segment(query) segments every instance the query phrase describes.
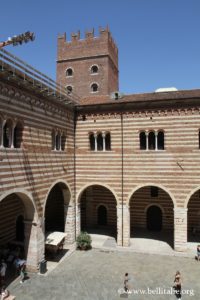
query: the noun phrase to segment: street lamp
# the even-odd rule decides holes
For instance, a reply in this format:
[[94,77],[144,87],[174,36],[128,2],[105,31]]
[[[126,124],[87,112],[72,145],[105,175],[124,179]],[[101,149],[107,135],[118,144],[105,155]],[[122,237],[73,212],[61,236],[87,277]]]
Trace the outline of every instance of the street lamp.
[[6,40],[8,41],[0,42],[0,49],[8,45],[12,44],[14,46],[20,45],[25,42],[26,43],[30,41],[33,41],[35,38],[35,36],[33,32],[28,31],[24,33],[16,36],[10,37]]

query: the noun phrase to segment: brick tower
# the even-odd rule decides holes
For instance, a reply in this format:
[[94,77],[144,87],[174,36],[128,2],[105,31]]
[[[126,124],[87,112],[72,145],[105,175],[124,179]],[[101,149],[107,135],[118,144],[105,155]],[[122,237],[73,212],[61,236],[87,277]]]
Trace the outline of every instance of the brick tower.
[[68,93],[74,92],[77,96],[84,97],[94,95],[109,95],[111,92],[118,91],[118,49],[114,41],[108,28],[104,29],[100,28],[98,37],[94,37],[94,30],[85,33],[85,38],[80,40],[80,32],[71,34],[71,41],[66,41],[66,34],[58,37],[57,71],[57,82],[65,86]]

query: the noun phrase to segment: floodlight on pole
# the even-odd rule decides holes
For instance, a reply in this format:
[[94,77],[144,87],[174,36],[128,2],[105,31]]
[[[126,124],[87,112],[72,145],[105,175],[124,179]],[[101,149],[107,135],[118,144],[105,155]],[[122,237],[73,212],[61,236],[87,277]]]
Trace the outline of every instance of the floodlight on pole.
[[14,46],[20,45],[24,43],[26,43],[30,41],[34,41],[35,37],[34,33],[29,31],[26,32],[22,34],[13,36],[14,37],[9,37],[6,41],[2,42],[0,42],[0,49],[4,47],[12,44]]

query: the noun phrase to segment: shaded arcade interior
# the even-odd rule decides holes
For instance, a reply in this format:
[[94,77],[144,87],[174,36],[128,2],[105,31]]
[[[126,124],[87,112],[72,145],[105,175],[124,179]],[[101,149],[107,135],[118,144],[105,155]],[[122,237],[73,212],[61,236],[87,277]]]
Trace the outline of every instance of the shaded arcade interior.
[[188,242],[191,242],[200,243],[200,190],[197,190],[190,198],[188,204],[188,209],[187,213],[188,219],[188,227],[187,225],[188,230],[187,232]]
[[133,194],[130,200],[130,238],[139,238],[152,239],[167,242],[173,249],[174,243],[174,218],[173,203],[169,195],[162,189],[158,187],[154,186],[147,186],[139,189]]
[[[64,183],[60,182],[55,184],[50,191],[46,202],[45,211],[44,218],[45,216],[45,258],[48,260],[59,261],[65,253],[65,251],[63,248],[66,238],[67,222],[68,207],[70,199],[70,195],[68,187]],[[55,245],[53,240],[49,245],[49,235],[52,235],[52,233],[57,241]],[[59,235],[63,236],[63,238],[58,238]],[[66,233],[62,235],[61,233]]]
[[4,260],[7,266],[5,281],[5,284],[9,284],[15,277],[19,275],[19,266],[22,261],[29,261],[28,255],[29,256],[31,233],[31,226],[34,216],[34,208],[29,198],[21,193],[12,193],[4,198],[0,203],[0,258]]
[[112,192],[108,188],[98,185],[93,185],[85,189],[81,195],[80,199],[81,219],[81,231],[86,231],[93,234],[106,235],[113,236],[116,240],[117,236],[117,205],[116,200]]

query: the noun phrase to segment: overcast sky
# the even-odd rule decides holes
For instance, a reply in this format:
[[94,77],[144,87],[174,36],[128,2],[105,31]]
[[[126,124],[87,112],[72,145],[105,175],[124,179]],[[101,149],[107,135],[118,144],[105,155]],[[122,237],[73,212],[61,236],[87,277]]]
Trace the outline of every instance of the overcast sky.
[[69,40],[71,32],[81,31],[82,39],[85,31],[94,28],[97,36],[99,27],[109,25],[112,35],[119,49],[119,71],[120,91],[128,94],[133,93],[151,92],[160,87],[175,87],[179,89],[189,89],[200,88],[200,0],[75,0],[33,0],[12,0],[8,1],[0,1],[0,41],[6,40],[10,36],[22,33],[28,30],[35,32],[36,37],[35,41],[16,47],[10,46],[5,49],[19,57],[54,79],[56,78],[56,58],[57,34],[66,32]]

